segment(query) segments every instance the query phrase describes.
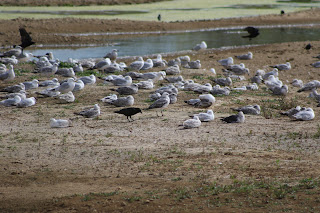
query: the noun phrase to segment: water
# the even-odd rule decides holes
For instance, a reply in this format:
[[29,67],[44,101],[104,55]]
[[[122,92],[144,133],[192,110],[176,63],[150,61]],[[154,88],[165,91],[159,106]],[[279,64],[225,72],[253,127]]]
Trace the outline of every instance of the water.
[[320,28],[306,28],[273,26],[269,26],[269,28],[260,28],[260,35],[250,41],[247,39],[241,37],[247,34],[242,28],[222,29],[211,29],[211,31],[200,31],[180,33],[174,33],[162,35],[155,35],[151,36],[134,38],[110,40],[116,44],[113,46],[107,46],[81,47],[77,48],[65,47],[57,49],[52,48],[29,50],[35,55],[43,55],[48,52],[53,52],[54,55],[61,60],[67,60],[69,57],[74,59],[95,58],[100,58],[113,49],[118,49],[118,53],[119,57],[130,56],[142,56],[160,53],[166,53],[190,50],[198,43],[205,41],[209,48],[218,48],[234,46],[253,45],[277,43],[287,42],[302,41],[318,41],[320,38]]

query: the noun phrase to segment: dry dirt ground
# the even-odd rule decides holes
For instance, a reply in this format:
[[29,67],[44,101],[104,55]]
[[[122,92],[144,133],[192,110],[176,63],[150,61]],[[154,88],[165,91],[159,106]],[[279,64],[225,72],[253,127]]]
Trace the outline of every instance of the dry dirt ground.
[[[257,69],[272,70],[268,65],[291,62],[293,68],[288,71],[280,71],[279,78],[289,86],[289,94],[285,97],[274,96],[261,85],[259,91],[233,92],[230,96],[216,97],[216,103],[210,107],[215,113],[215,120],[201,125],[198,129],[182,130],[181,124],[190,114],[206,110],[185,105],[184,100],[199,97],[195,93],[179,91],[177,103],[169,106],[162,117],[157,117],[155,111],[144,111],[134,117],[136,121],[129,123],[124,116],[113,113],[117,108],[105,105],[97,100],[112,92],[109,86],[103,85],[100,79],[96,83],[75,94],[77,102],[69,104],[60,104],[55,98],[38,98],[33,89],[29,95],[37,97],[37,105],[25,109],[0,107],[1,124],[0,141],[0,212],[284,212],[320,212],[320,178],[319,160],[320,142],[319,109],[315,100],[307,98],[308,93],[296,93],[297,89],[289,85],[293,78],[300,78],[305,82],[315,79],[320,79],[319,68],[314,68],[309,64],[318,60],[312,58],[320,53],[320,42],[312,42],[313,48],[308,51],[304,49],[307,41],[227,50],[209,50],[189,53],[192,60],[201,59],[202,69],[197,70],[181,69],[183,77],[200,83],[211,82],[216,77],[208,71],[213,66],[217,71],[217,75],[221,77],[222,71],[216,60],[252,51],[255,59],[244,62],[251,72],[247,79],[253,75]],[[258,103],[264,108],[261,116],[247,116],[244,124],[223,124],[219,118],[232,114],[230,107]],[[279,116],[279,112],[295,105],[311,107],[315,110],[316,118],[309,122],[293,121],[286,117]],[[18,77],[12,82],[1,83],[0,88],[35,78],[43,80],[48,78],[31,73],[34,68],[32,64],[20,64],[14,67]],[[72,114],[96,103],[101,106],[101,116],[97,119],[87,119]],[[50,117],[72,119],[75,126],[63,129],[53,129],[48,126]],[[150,91],[141,90],[135,97],[135,106],[144,109],[150,105],[148,98]],[[320,22],[315,16],[307,17],[305,22]],[[236,81],[233,86],[247,85],[248,81]],[[148,22],[148,26],[166,25],[171,23],[156,23]],[[29,24],[44,22],[49,20],[32,20]],[[61,31],[64,24],[59,20],[57,29]],[[22,22],[22,20],[7,21],[9,24]],[[166,61],[179,55],[167,55]],[[183,28],[191,25],[175,23]],[[256,18],[256,23],[260,23],[263,18]],[[157,82],[157,87],[167,83]],[[268,15],[270,21],[277,18]],[[126,59],[125,63],[129,63],[134,59]],[[93,73],[100,74],[93,70],[84,73]],[[225,24],[231,20],[220,20]],[[153,71],[162,70],[155,67]],[[79,20],[67,19],[71,22]],[[237,64],[243,61],[235,60]],[[315,13],[309,11],[304,14]]]

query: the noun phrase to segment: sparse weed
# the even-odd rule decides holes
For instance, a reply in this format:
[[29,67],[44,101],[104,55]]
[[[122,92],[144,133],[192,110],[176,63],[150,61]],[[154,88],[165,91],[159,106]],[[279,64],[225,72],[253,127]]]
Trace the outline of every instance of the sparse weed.
[[320,126],[318,123],[317,127],[317,131],[313,136],[314,139],[319,139],[320,137]]
[[206,77],[204,75],[195,75],[191,77],[194,79],[202,80]]
[[72,68],[76,65],[75,64],[67,62],[60,62],[59,64],[59,68]]

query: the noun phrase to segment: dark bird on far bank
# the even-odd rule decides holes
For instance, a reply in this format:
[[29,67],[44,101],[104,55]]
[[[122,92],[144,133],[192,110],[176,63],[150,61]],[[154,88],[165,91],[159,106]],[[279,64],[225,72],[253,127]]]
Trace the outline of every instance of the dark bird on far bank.
[[254,27],[249,26],[245,28],[244,27],[244,31],[246,31],[250,34],[249,35],[241,36],[244,38],[249,38],[250,41],[251,39],[256,37],[260,34],[259,29]]
[[310,50],[312,47],[312,45],[310,43],[306,45],[305,48],[306,50]]
[[280,14],[283,15],[285,14],[285,11],[283,10],[281,10]]
[[35,44],[34,40],[33,42],[32,39],[30,35],[25,29],[26,28],[20,27],[19,30],[21,38],[21,43],[22,44],[18,45],[22,47],[22,50],[26,48],[27,47],[31,46],[31,45]]
[[122,114],[126,116],[129,122],[134,121],[131,116],[132,116],[138,113],[142,113],[141,109],[139,108],[131,107],[127,107],[129,108],[124,108],[118,111],[115,111],[115,113]]
[[159,14],[157,18],[159,22],[160,20],[161,22],[161,14]]

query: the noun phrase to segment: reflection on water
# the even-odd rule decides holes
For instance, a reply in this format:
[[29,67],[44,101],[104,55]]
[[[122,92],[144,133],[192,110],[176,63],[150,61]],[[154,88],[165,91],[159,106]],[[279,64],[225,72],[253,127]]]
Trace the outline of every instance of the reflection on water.
[[121,56],[128,56],[149,55],[159,53],[165,53],[190,50],[198,43],[205,40],[209,48],[217,48],[234,46],[253,45],[276,43],[299,41],[312,41],[319,40],[320,30],[319,28],[260,28],[260,35],[250,41],[241,37],[247,33],[238,29],[207,31],[180,33],[145,37],[111,40],[117,45],[113,46],[87,47],[85,48],[71,49],[69,47],[65,49],[39,49],[31,51],[35,55],[41,55],[51,51],[55,56],[61,60],[66,60],[70,57],[79,59],[88,58],[101,58],[108,52],[115,48],[119,50],[118,55]]

